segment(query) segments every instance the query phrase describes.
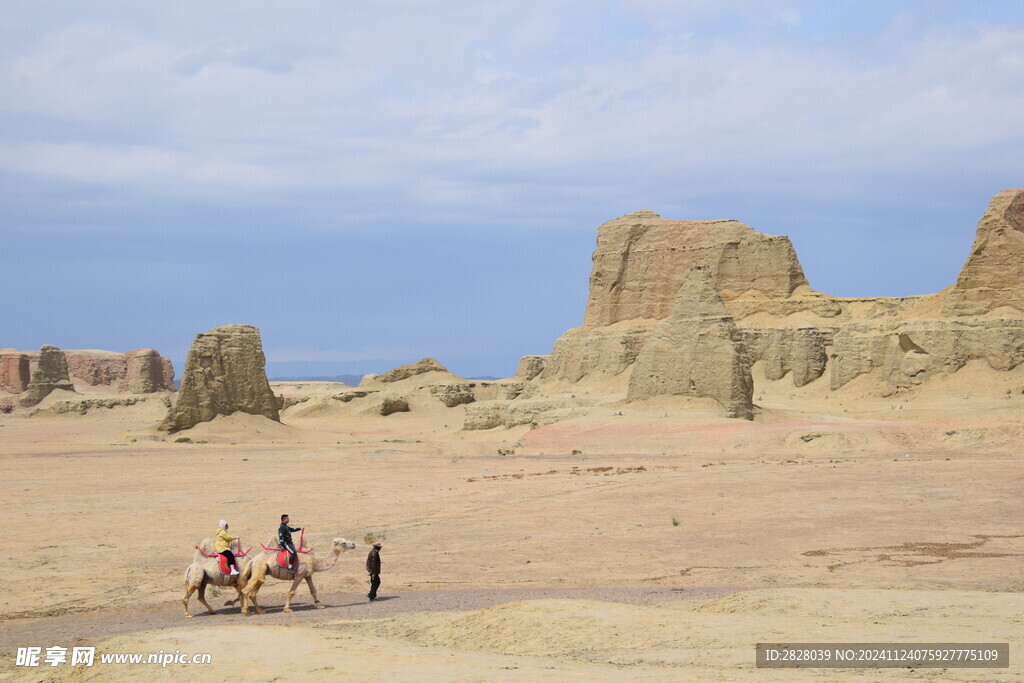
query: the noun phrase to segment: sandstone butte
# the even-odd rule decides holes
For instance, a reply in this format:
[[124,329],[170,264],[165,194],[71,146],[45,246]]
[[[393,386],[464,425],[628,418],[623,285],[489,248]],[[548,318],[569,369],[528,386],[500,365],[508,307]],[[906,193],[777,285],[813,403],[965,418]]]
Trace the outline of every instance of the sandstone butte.
[[736,220],[668,220],[651,211],[637,211],[599,226],[587,305],[582,326],[570,330],[557,340],[549,357],[525,356],[517,377],[531,381],[525,398],[553,395],[584,386],[631,401],[669,395],[702,397],[717,400],[727,415],[749,419],[754,412],[751,367],[759,361],[768,380],[779,380],[788,375],[796,387],[823,380],[832,391],[839,391],[861,376],[871,376],[881,397],[906,392],[940,374],[954,374],[971,361],[981,361],[996,371],[1009,371],[1024,362],[1024,189],[997,193],[978,224],[974,245],[955,284],[936,294],[888,298],[841,298],[815,291],[809,285],[789,238],[763,234]]
[[280,421],[278,400],[272,391],[265,373],[265,360],[258,328],[248,325],[228,325],[215,328],[206,333],[196,335],[187,357],[180,390],[176,401],[158,428],[163,431],[174,432],[189,429],[202,422],[208,422],[219,416],[227,416],[238,412],[267,417],[275,421]]
[[18,398],[18,404],[25,406],[31,406],[37,404],[54,390],[75,391],[74,387],[69,377],[67,361],[63,351],[57,347],[50,345],[45,345],[40,348],[38,361],[32,371],[31,378],[26,390]]
[[[129,393],[175,392],[173,367],[169,359],[162,357],[156,350],[143,348],[125,353],[97,350],[63,350],[63,354],[69,380],[78,390]],[[33,374],[40,362],[43,351],[20,351],[13,349],[1,349],[0,354],[0,392],[19,394],[27,390]]]

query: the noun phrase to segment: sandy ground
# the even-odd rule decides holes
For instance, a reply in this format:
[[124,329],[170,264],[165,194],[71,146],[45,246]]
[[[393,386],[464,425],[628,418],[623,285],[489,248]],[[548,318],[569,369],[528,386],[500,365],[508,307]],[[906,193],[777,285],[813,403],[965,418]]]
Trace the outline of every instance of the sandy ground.
[[754,669],[751,643],[801,640],[809,637],[837,641],[958,641],[1001,640],[1017,650],[1022,643],[1021,612],[1024,602],[1020,595],[950,591],[909,591],[806,589],[767,589],[706,601],[675,601],[648,606],[582,599],[554,599],[506,603],[470,612],[428,612],[367,620],[331,620],[314,624],[194,625],[132,634],[103,641],[102,651],[126,653],[168,652],[211,653],[214,661],[208,665],[157,667],[111,665],[43,672],[42,680],[118,680],[147,674],[173,680],[190,680],[197,676],[241,677],[247,680],[274,680],[278,675],[305,680],[562,680],[567,679],[678,680],[814,680],[903,678],[937,680],[1016,680],[1021,669],[979,670],[923,669],[914,672],[870,670],[782,671]]
[[[937,679],[1006,679],[1020,674],[1024,540],[1024,466],[1012,438],[1021,425],[1015,402],[955,413],[940,405],[930,412],[828,417],[778,413],[756,424],[657,415],[658,406],[614,416],[590,416],[541,428],[462,433],[459,409],[368,418],[354,414],[315,414],[280,425],[254,418],[225,420],[190,431],[191,443],[146,441],[142,433],[164,410],[146,404],[81,416],[0,418],[0,474],[7,491],[0,504],[10,532],[4,535],[6,605],[0,621],[0,676],[37,680],[45,675],[85,677],[196,676],[196,666],[152,671],[111,665],[84,671],[15,669],[12,654],[17,645],[98,644],[102,651],[210,651],[215,662],[200,673],[268,681],[278,677],[465,680],[583,678],[879,680],[879,672],[766,672],[753,669],[754,643],[765,640],[880,641],[1010,641],[1014,668],[1008,670],[922,670],[912,675]],[[338,535],[359,546],[316,580],[331,609],[241,618],[235,609],[187,621],[179,617],[182,575],[196,544],[226,518],[248,547],[270,538],[283,511],[307,529],[306,544],[322,550]],[[384,601],[374,613],[362,601],[363,559],[373,537],[384,541]],[[269,608],[283,604],[285,584],[268,584],[260,595]],[[63,642],[36,642],[50,623]],[[1007,435],[992,448],[977,445],[996,433]],[[295,605],[309,606],[308,592],[301,586]]]

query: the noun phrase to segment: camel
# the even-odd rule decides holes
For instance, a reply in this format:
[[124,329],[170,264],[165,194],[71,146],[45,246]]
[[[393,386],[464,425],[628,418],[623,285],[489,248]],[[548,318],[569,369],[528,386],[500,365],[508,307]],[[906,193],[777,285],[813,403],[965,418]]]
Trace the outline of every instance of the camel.
[[312,575],[316,572],[323,572],[333,567],[341,553],[355,549],[356,544],[343,538],[334,538],[329,557],[321,559],[309,554],[301,553],[298,557],[298,566],[294,573],[277,565],[278,550],[275,548],[258,553],[251,562],[246,564],[242,574],[249,579],[247,585],[241,590],[242,614],[248,614],[247,599],[251,602],[258,614],[265,613],[257,601],[257,594],[268,575],[282,581],[292,581],[283,612],[292,612],[290,603],[300,582],[305,580],[313,597],[315,609],[324,609],[318,598]]
[[[243,578],[245,562],[243,557],[238,559],[240,567],[243,567],[243,573],[235,576],[221,574],[219,567],[219,556],[207,557],[197,548],[192,563],[186,568],[184,585],[186,593],[182,600],[184,608],[184,615],[187,619],[192,617],[188,609],[188,603],[192,594],[198,591],[198,599],[212,615],[215,611],[205,599],[205,590],[207,585],[222,586],[230,586],[236,589],[237,595],[235,599],[224,603],[229,606],[240,600],[245,609],[245,599],[241,588],[245,585]],[[212,553],[213,544],[210,539],[205,539],[198,545],[207,553]],[[237,557],[240,553],[237,540],[231,542],[231,548]]]

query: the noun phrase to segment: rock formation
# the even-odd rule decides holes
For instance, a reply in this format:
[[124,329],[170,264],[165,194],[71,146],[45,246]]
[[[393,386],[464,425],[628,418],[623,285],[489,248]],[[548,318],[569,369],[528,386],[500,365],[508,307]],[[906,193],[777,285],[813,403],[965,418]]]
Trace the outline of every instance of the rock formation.
[[[590,279],[590,291],[583,327],[596,328],[634,320],[661,320],[669,315],[680,287],[693,266],[708,266],[723,299],[728,300],[745,293],[769,300],[786,300],[808,285],[789,238],[758,233],[749,226],[734,220],[665,220],[652,211],[639,211],[606,223],[599,228],[597,248],[593,255],[594,265]],[[820,311],[825,316],[838,314],[838,308],[825,302]]]
[[429,385],[429,390],[431,395],[436,398],[448,408],[469,404],[478,401],[509,400],[519,397],[527,387],[526,382],[504,380],[496,382],[481,381],[477,382],[448,382]]
[[100,398],[83,398],[76,400],[67,400],[57,401],[45,408],[37,408],[30,414],[35,415],[46,415],[53,416],[71,414],[85,415],[98,410],[111,410],[119,408],[146,404],[152,402],[167,409],[171,405],[169,396],[165,395],[159,396],[146,397],[140,396],[131,396]]
[[399,366],[380,375],[372,376],[372,380],[387,383],[403,380],[414,376],[431,372],[447,372],[447,369],[435,359],[431,358],[425,358],[415,363]]
[[[94,389],[101,392],[140,393],[175,392],[173,367],[169,359],[163,358],[155,349],[140,349],[125,353],[97,350],[63,350],[69,378],[82,391],[90,392]],[[0,351],[0,392],[21,393],[27,389],[32,373],[39,363],[40,353],[5,349]]]
[[[730,416],[751,417],[752,382],[776,382],[788,376],[794,388],[824,382],[830,392],[842,390],[862,375],[874,378],[868,390],[882,397],[913,390],[937,375],[955,373],[974,360],[1001,372],[1024,364],[1024,190],[1007,190],[996,195],[979,223],[972,250],[955,285],[937,294],[890,298],[838,298],[810,289],[789,238],[762,234],[737,221],[667,221],[651,211],[639,211],[600,226],[584,323],[562,335],[537,375],[524,358],[518,378],[530,380],[530,397],[565,395],[580,385],[607,397],[631,400],[663,395],[707,396],[721,402]],[[494,406],[480,405],[472,410],[475,424],[507,423]]]
[[229,415],[238,412],[264,416],[280,422],[278,398],[272,392],[265,373],[265,361],[258,328],[248,325],[226,325],[196,336],[188,355],[178,398],[159,428],[170,433],[186,429],[221,415]]
[[388,395],[383,397],[379,410],[379,415],[386,416],[399,412],[410,412],[410,407],[406,398],[394,395]]
[[173,377],[174,373],[169,359],[163,358],[155,349],[145,348],[124,353],[125,375],[121,386],[123,391],[136,394],[166,391],[174,391]]
[[724,305],[707,266],[691,266],[678,291],[671,313],[656,325],[637,356],[629,385],[627,399],[632,400],[664,395],[680,395],[714,398],[725,408],[729,417],[753,418],[753,386],[747,353],[737,326]]
[[1002,191],[994,197],[978,225],[975,239],[969,256],[961,271],[955,287],[947,296],[945,310],[949,314],[959,316],[984,314],[1001,307],[1010,307],[1024,313],[1024,188]]
[[54,390],[76,391],[69,378],[67,362],[63,351],[56,346],[45,345],[40,348],[38,363],[32,373],[30,382],[26,390],[18,399],[20,405],[29,406],[37,404]]
[[65,350],[69,369],[69,374],[73,381],[93,387],[110,389],[114,391],[130,393],[174,392],[174,371],[169,359],[164,358],[154,349],[139,349],[125,353],[96,350]]
[[561,418],[570,417],[573,413],[566,411],[564,402],[542,399],[530,400],[506,401],[497,400],[483,402],[466,407],[464,430],[484,430],[499,427],[510,428],[525,425],[535,427],[556,422]]
[[0,391],[15,394],[21,393],[26,390],[31,379],[31,372],[29,356],[25,353],[10,349],[2,349],[0,353]]
[[431,394],[437,398],[441,403],[450,408],[459,405],[471,403],[476,400],[473,389],[474,385],[470,383],[450,383],[444,384],[431,385],[430,390]]
[[518,365],[515,377],[519,379],[531,380],[542,372],[546,364],[548,357],[547,355],[528,355],[522,357]]
[[110,351],[94,350],[65,350],[70,379],[90,387],[107,388],[115,391],[119,390],[125,378],[126,372],[125,354]]
[[807,328],[778,327],[780,328],[748,328],[740,331],[750,363],[762,361],[764,374],[768,380],[779,380],[790,372],[795,386],[802,387],[819,378],[825,370],[827,358],[826,346],[831,346],[833,337],[830,331],[811,327]]

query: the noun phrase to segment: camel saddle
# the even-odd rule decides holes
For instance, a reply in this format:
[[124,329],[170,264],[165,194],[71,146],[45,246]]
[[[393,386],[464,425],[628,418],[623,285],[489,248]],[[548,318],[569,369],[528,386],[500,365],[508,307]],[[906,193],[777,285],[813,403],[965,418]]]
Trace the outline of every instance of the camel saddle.
[[[290,552],[288,550],[277,547],[272,547],[261,543],[261,545],[265,551],[277,551],[277,564],[279,567],[287,569],[289,565]],[[297,563],[298,561],[298,555],[307,554],[312,552],[314,548],[297,548]]]
[[[219,564],[218,564],[221,574],[229,576],[231,568],[226,557],[218,553],[212,553],[206,552],[203,548],[198,545],[195,545],[196,551],[197,549],[202,556],[209,558],[219,558]],[[234,553],[236,559],[246,556],[251,548],[243,552],[240,550],[241,546],[239,546],[239,551]],[[285,559],[287,565],[287,555]]]
[[289,563],[290,551],[284,549],[280,549],[277,556],[277,562],[278,566],[286,569],[289,567]]
[[230,573],[231,566],[228,563],[228,559],[223,555],[219,555],[219,568],[221,573],[225,575],[231,574]]

